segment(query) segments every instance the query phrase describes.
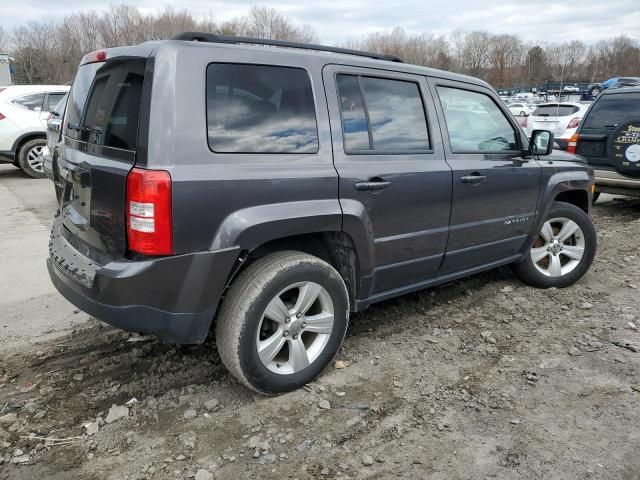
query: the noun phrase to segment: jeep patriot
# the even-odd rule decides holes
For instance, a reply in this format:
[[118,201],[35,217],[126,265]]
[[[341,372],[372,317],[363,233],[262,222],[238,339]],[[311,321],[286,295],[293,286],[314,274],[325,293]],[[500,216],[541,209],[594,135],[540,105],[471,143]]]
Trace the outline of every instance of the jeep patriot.
[[56,155],[55,180],[64,186],[51,235],[48,269],[55,287],[73,304],[101,320],[122,329],[156,335],[159,339],[181,343],[201,343],[212,330],[223,364],[245,386],[268,395],[296,389],[314,379],[335,358],[347,331],[349,316],[374,303],[509,264],[523,282],[539,288],[571,286],[587,272],[596,252],[596,235],[589,216],[594,180],[592,169],[574,155],[552,151],[553,134],[535,130],[530,141],[489,84],[474,78],[403,63],[396,57],[323,46],[185,32],[174,39],[94,52],[83,57],[71,88]]

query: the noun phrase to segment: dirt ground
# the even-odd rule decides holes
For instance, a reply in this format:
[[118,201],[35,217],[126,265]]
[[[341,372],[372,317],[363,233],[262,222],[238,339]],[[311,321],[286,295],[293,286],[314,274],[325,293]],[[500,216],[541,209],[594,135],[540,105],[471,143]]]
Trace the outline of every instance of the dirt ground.
[[600,246],[593,268],[579,284],[564,290],[536,290],[520,284],[507,268],[379,304],[353,318],[338,364],[306,389],[278,397],[257,397],[227,375],[211,342],[197,346],[174,346],[117,331],[92,319],[66,335],[25,343],[8,336],[0,339],[0,479],[57,479],[64,480],[304,478],[519,479],[640,479],[640,200],[605,198],[593,209]]

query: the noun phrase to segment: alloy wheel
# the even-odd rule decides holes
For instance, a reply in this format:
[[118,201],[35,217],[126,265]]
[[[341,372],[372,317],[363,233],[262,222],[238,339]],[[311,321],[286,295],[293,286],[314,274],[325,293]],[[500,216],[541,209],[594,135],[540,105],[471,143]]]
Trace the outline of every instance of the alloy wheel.
[[554,218],[545,222],[538,237],[530,251],[531,258],[536,269],[544,275],[552,277],[558,277],[568,274],[578,266],[585,252],[585,239],[582,231],[575,221],[565,218]]
[[259,358],[265,367],[274,373],[286,375],[299,372],[315,361],[324,350],[331,336],[334,320],[334,306],[330,296],[326,289],[314,282],[300,282],[287,287],[271,300],[263,314],[259,326],[256,339],[256,346]]
[[43,173],[44,169],[43,165],[44,161],[43,156],[44,145],[36,145],[28,151],[27,156],[27,161],[30,168],[39,173]]

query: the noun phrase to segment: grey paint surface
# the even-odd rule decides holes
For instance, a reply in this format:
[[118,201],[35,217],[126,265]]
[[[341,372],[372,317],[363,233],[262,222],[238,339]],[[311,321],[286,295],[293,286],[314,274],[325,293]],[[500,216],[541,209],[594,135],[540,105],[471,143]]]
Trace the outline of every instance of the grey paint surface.
[[[188,270],[196,267],[192,257],[200,252],[234,251],[234,259],[274,239],[310,233],[344,231],[353,241],[357,254],[360,283],[356,305],[360,306],[520,259],[537,233],[541,219],[558,192],[580,189],[590,200],[591,168],[568,157],[538,161],[521,150],[498,155],[452,154],[435,86],[445,84],[483,92],[492,97],[517,132],[523,151],[528,141],[493,90],[481,80],[426,68],[352,56],[275,48],[168,41],[109,51],[109,56],[150,56],[145,82],[136,166],[169,171],[172,181],[174,250]],[[143,307],[159,308],[169,316],[161,331],[174,324],[170,315],[214,312],[233,267],[226,255],[212,264],[213,276],[190,276],[202,280],[201,291],[190,296],[199,299],[206,290],[209,301],[179,301],[180,279],[189,277],[188,271],[167,280],[146,275],[151,268],[136,268],[135,263],[163,262],[167,260],[136,259],[127,254],[123,220],[126,176],[133,164],[130,159],[104,148],[97,156],[78,151],[78,146],[70,142],[60,151],[61,163],[76,173],[69,178],[79,187],[85,174],[91,203],[90,210],[77,208],[76,220],[65,218],[67,240],[78,250],[98,262],[97,280],[84,294],[92,300],[110,305],[140,301]],[[309,75],[315,98],[319,147],[316,154],[225,154],[212,152],[207,141],[206,98],[206,66],[213,62],[246,63],[304,68]],[[419,85],[428,120],[431,149],[426,153],[346,155],[344,151],[334,75],[339,72],[407,80]],[[377,192],[357,191],[354,184],[378,178],[390,182],[389,187]],[[143,290],[156,281],[168,297],[160,305],[145,297]],[[122,299],[106,286],[117,281],[131,288]],[[477,173],[487,178],[477,185],[462,184],[459,177]],[[58,275],[57,282],[77,291],[68,275]],[[130,320],[120,322],[130,329]]]

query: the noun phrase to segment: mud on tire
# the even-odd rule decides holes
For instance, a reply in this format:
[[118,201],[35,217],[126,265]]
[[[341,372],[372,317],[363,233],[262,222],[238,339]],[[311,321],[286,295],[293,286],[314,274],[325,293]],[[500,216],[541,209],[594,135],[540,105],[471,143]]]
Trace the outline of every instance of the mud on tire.
[[263,394],[278,394],[297,389],[316,378],[337,355],[347,330],[349,315],[349,298],[344,281],[333,267],[319,258],[300,252],[286,251],[272,254],[257,260],[246,268],[232,284],[224,300],[216,321],[215,332],[217,347],[222,361],[232,375],[249,388]]

